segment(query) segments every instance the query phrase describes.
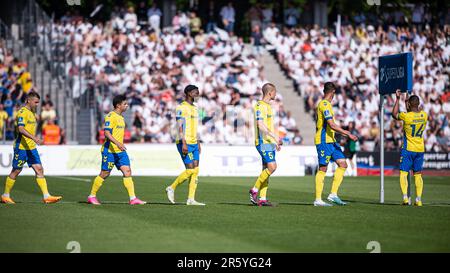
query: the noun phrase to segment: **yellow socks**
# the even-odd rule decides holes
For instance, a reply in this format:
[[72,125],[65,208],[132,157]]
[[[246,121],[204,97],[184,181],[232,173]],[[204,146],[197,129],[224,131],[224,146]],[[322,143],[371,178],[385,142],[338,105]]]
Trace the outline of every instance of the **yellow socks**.
[[261,184],[260,193],[260,200],[267,200],[267,193],[269,181],[269,178],[268,178]]
[[5,184],[5,188],[3,196],[8,197],[9,197],[10,192],[14,185],[15,181],[15,180],[12,179],[8,176],[7,176]]
[[124,177],[123,180],[124,185],[128,192],[130,199],[131,200],[135,198],[136,198],[134,190],[134,184],[132,178],[133,177]]
[[194,169],[187,169],[179,175],[175,180],[170,187],[174,190],[175,190],[178,185],[182,184],[185,180],[189,179],[194,172]]
[[260,190],[264,182],[268,179],[271,174],[267,168],[263,170],[262,171],[260,175],[257,179],[254,186],[254,189],[259,190]]
[[316,200],[321,200],[322,198],[322,194],[326,172],[324,172],[320,170],[318,170],[315,177],[316,195]]
[[99,176],[97,176],[94,180],[92,186],[92,187],[90,195],[91,197],[95,197],[97,192],[102,185],[104,181],[104,179]]
[[44,198],[48,198],[50,195],[48,191],[47,186],[46,180],[47,179],[43,178],[36,177],[36,181],[41,190],[43,194]]
[[334,177],[332,185],[331,194],[337,195],[337,194],[339,187],[341,184],[342,183],[345,172],[346,169],[344,168],[338,167],[335,172],[334,175]]
[[421,200],[421,198],[423,190],[423,182],[421,174],[415,174],[414,176],[415,180],[416,192],[416,200]]
[[188,199],[195,199],[195,194],[198,182],[199,167],[196,167],[193,171],[191,177],[190,176],[189,188]]
[[400,171],[400,187],[402,192],[403,198],[403,199],[407,199],[408,182],[407,180],[408,172],[402,171]]

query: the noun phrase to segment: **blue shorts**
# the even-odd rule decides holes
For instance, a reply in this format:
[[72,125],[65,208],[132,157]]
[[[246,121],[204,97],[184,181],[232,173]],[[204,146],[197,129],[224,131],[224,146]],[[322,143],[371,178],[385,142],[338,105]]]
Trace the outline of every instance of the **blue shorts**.
[[316,146],[318,157],[318,161],[320,166],[327,166],[330,161],[332,162],[341,159],[345,159],[345,157],[339,144],[335,142],[336,143],[327,143],[317,144]]
[[130,166],[130,161],[128,155],[124,150],[124,152],[116,153],[110,153],[106,148],[105,150],[102,154],[102,163],[101,167],[102,171],[111,171],[115,165],[119,171],[121,166]]
[[259,144],[261,145],[257,145],[256,148],[262,159],[263,164],[271,163],[272,162],[276,162],[275,155],[276,157],[276,148],[275,144]]
[[184,164],[190,164],[194,162],[195,161],[199,161],[199,148],[198,144],[187,144],[188,152],[186,155],[183,155],[182,150],[182,143],[178,143],[177,145],[177,149],[182,159]]
[[400,163],[400,170],[403,171],[408,172],[412,169],[415,173],[416,172],[422,171],[423,167],[424,157],[424,153],[422,152],[413,152],[403,149],[401,150]]
[[41,164],[41,162],[39,154],[37,150],[37,149],[30,150],[14,149],[14,155],[12,165],[13,169],[22,169],[25,162],[27,163],[30,168],[33,164]]

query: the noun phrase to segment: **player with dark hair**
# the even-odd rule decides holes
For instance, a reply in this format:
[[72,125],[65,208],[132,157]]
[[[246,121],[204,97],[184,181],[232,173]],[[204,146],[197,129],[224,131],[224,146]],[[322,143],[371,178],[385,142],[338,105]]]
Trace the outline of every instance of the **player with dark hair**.
[[[252,204],[260,206],[273,206],[267,199],[267,193],[270,175],[274,173],[277,168],[275,156],[276,152],[280,150],[282,143],[281,139],[275,135],[273,110],[269,102],[276,98],[276,87],[270,83],[265,83],[262,88],[263,96],[262,100],[258,101],[254,108],[255,124],[255,146],[262,159],[262,170],[253,187],[249,192],[250,196],[250,200]],[[259,201],[258,198],[258,191],[259,193]]]
[[36,119],[36,113],[40,100],[40,95],[34,91],[30,91],[25,98],[25,106],[20,109],[18,113],[16,122],[17,130],[17,137],[14,143],[14,156],[12,164],[12,171],[6,179],[4,194],[1,197],[1,202],[11,204],[15,203],[10,196],[10,192],[14,185],[17,177],[23,169],[23,165],[27,163],[29,167],[33,168],[36,175],[36,181],[43,194],[43,203],[55,203],[61,200],[62,196],[51,196],[48,190],[43,168],[41,162],[39,154],[35,146],[42,144],[42,140],[35,136],[37,124]]
[[337,194],[339,187],[342,182],[347,166],[346,160],[340,146],[336,141],[335,136],[335,132],[339,133],[350,138],[351,140],[356,141],[358,138],[350,132],[343,129],[334,122],[334,114],[331,103],[334,97],[336,89],[335,85],[331,81],[324,84],[324,97],[319,103],[317,109],[317,116],[315,143],[318,155],[319,169],[316,174],[315,180],[316,194],[314,206],[331,206],[331,204],[327,203],[322,200],[322,194],[327,167],[330,160],[335,161],[338,166],[337,170],[335,172],[331,192],[328,197],[327,200],[338,205],[345,205],[346,203],[341,200]]
[[90,204],[97,205],[101,205],[96,196],[97,192],[102,185],[105,179],[109,176],[111,171],[115,165],[117,169],[121,171],[123,175],[123,183],[129,194],[129,205],[142,205],[146,203],[135,196],[134,185],[131,174],[130,161],[123,142],[125,129],[125,122],[122,115],[129,107],[127,99],[124,95],[118,95],[113,98],[113,104],[114,110],[109,113],[105,118],[104,127],[105,136],[106,140],[102,146],[101,150],[102,158],[101,172],[93,181],[91,192],[87,201]]
[[182,184],[184,181],[189,180],[189,189],[188,198],[186,204],[189,205],[197,205],[202,206],[206,204],[198,202],[195,199],[196,188],[198,184],[199,166],[199,156],[201,152],[201,147],[199,141],[197,129],[198,127],[198,110],[194,103],[199,97],[199,90],[197,86],[193,85],[187,85],[184,90],[185,95],[185,99],[176,109],[177,135],[176,141],[177,149],[182,159],[186,169],[179,175],[171,185],[166,188],[167,197],[171,203],[175,204],[175,200],[174,193],[178,185]]
[[401,96],[401,90],[396,90],[396,100],[393,108],[392,115],[394,119],[403,121],[403,134],[404,132],[400,161],[400,186],[403,196],[403,205],[411,205],[411,200],[407,197],[408,186],[407,177],[410,170],[413,170],[416,188],[416,195],[415,206],[422,206],[422,202],[421,198],[423,190],[423,182],[421,173],[423,166],[425,148],[424,144],[423,133],[426,128],[428,116],[427,113],[419,109],[420,104],[420,100],[418,96],[414,95],[406,99],[406,106],[407,112],[399,112],[399,103]]

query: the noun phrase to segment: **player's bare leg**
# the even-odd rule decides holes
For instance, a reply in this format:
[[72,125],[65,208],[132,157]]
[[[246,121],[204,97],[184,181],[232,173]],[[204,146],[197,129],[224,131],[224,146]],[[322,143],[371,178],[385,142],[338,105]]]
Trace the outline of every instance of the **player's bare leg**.
[[195,194],[198,183],[198,176],[199,170],[198,165],[199,167],[199,162],[198,160],[194,160],[193,164],[188,164],[191,165],[193,168],[193,172],[190,178],[189,185],[189,194],[188,199],[186,204],[189,205],[196,205],[203,206],[206,204],[198,202],[195,199]]
[[10,192],[12,189],[15,183],[16,179],[22,170],[23,169],[13,169],[9,175],[10,176],[7,176],[5,183],[5,187],[4,192],[1,197],[1,203],[12,204],[16,204],[10,196]]
[[123,181],[124,185],[128,192],[130,201],[129,202],[130,205],[142,205],[146,204],[146,202],[141,200],[135,196],[134,183],[132,179],[130,166],[122,166],[121,165],[120,170],[123,174]]
[[97,198],[96,195],[98,191],[102,185],[105,180],[109,177],[110,173],[110,171],[108,171],[102,170],[98,176],[94,179],[92,186],[90,195],[88,197],[87,202],[88,204],[99,205],[101,204]]
[[315,179],[316,197],[314,202],[314,206],[332,206],[331,204],[327,203],[322,200],[322,195],[324,183],[325,176],[327,171],[327,165],[320,165],[315,177]]
[[346,202],[344,202],[339,198],[337,194],[340,185],[341,185],[347,166],[348,168],[347,164],[346,159],[340,159],[336,160],[336,165],[337,163],[338,167],[335,172],[333,181],[332,186],[331,192],[328,197],[327,200],[334,203],[338,205],[346,205]]
[[48,190],[46,180],[44,176],[44,172],[43,168],[41,164],[34,164],[31,166],[35,172],[36,176],[36,181],[41,190],[43,194],[43,202],[47,204],[54,203],[55,203],[61,200],[63,198],[60,196],[51,196]]

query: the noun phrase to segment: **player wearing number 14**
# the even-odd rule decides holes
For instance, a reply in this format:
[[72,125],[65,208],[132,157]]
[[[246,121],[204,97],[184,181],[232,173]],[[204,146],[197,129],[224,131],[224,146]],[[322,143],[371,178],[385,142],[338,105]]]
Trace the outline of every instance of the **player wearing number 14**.
[[410,201],[407,195],[407,186],[408,188],[407,178],[408,172],[413,169],[416,188],[416,200],[415,205],[422,206],[421,198],[423,189],[423,182],[421,174],[424,157],[424,146],[423,133],[426,128],[428,116],[425,112],[419,110],[420,101],[418,96],[414,95],[406,99],[406,106],[407,112],[399,112],[399,103],[401,95],[401,90],[396,90],[396,99],[392,113],[394,119],[403,121],[403,130],[404,134],[400,160],[400,185],[403,196],[403,205],[409,205]]

